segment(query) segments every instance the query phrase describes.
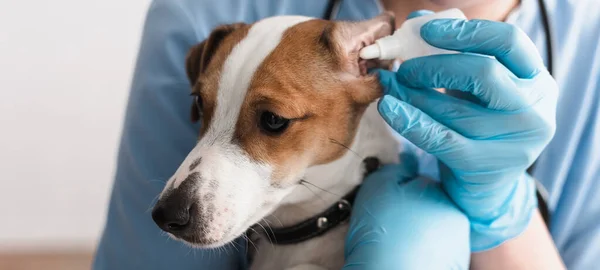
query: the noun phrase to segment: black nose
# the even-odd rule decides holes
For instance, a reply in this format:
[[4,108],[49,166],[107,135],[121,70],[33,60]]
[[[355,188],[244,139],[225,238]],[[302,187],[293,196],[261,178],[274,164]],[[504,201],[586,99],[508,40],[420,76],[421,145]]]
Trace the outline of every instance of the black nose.
[[[197,204],[195,181],[184,180],[177,188],[169,190],[163,194],[154,207],[152,214],[152,218],[154,221],[161,229],[174,235],[180,237],[184,236],[191,232],[195,231],[196,226],[194,221],[197,220]],[[195,176],[193,173],[189,177]]]
[[152,212],[152,217],[155,223],[163,230],[170,233],[176,234],[183,231],[190,226],[190,216],[191,206],[179,205],[172,206],[161,204],[157,204],[154,208]]

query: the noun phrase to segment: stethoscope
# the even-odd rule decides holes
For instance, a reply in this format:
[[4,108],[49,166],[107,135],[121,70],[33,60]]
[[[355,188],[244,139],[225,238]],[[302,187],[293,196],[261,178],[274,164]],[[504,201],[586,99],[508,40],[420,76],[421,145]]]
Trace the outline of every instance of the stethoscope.
[[[546,6],[544,0],[538,0],[542,23],[542,26],[545,33],[546,57],[546,65],[550,75],[553,75],[553,41],[551,27]],[[538,202],[538,208],[547,226],[550,227],[550,213],[548,205],[548,194],[545,188],[536,179],[536,194]],[[327,20],[332,20],[336,18],[340,11],[343,0],[329,0],[323,18]],[[535,163],[526,170],[531,175],[532,175]]]

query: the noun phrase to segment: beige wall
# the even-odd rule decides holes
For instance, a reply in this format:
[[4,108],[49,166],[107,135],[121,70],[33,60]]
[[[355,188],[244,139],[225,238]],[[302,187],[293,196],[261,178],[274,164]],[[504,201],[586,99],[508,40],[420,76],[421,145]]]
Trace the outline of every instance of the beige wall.
[[94,247],[103,225],[106,205],[114,172],[115,158],[132,71],[148,0],[60,0],[56,1],[38,0],[0,0],[0,224],[0,250],[27,249]]

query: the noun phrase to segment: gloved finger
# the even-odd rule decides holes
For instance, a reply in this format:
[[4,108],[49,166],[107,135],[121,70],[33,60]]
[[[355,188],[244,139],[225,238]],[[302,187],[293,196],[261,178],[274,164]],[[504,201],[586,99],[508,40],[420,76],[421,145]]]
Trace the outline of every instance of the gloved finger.
[[396,77],[396,73],[388,70],[381,69],[377,69],[372,72],[378,77],[378,78],[384,94],[403,92],[405,89],[407,87],[399,83],[398,79]]
[[406,163],[401,160],[398,164],[386,164],[377,170],[366,176],[362,184],[360,193],[364,193],[377,194],[382,192],[372,190],[376,189],[388,189],[392,187],[384,187],[386,186],[391,186],[408,182],[417,177],[418,173],[417,171],[418,165],[410,160]]
[[378,105],[378,110],[384,119],[394,130],[421,149],[435,156],[442,161],[452,159],[453,156],[462,156],[462,153],[456,152],[464,150],[467,139],[461,135],[436,121],[418,109],[407,103],[386,94],[380,101]]
[[476,97],[487,107],[494,110],[511,111],[518,110],[529,105],[528,93],[521,91],[515,84],[516,77],[502,65],[494,59],[478,55],[460,54],[448,54],[422,57],[411,59],[402,63],[397,72],[398,83],[416,88],[442,88],[459,90],[468,92]]
[[512,114],[502,113],[495,112],[466,100],[453,97],[428,88],[411,88],[399,82],[396,73],[384,70],[377,70],[377,75],[385,93],[412,105],[442,124],[466,137],[479,140],[488,138],[498,136],[498,129],[508,134],[519,131],[523,125],[515,125]]
[[427,10],[418,10],[410,13],[407,17],[407,19],[411,19],[417,17],[425,15],[429,15],[434,13],[433,11]]
[[418,160],[414,153],[402,152],[404,153],[400,153],[399,158],[399,166],[401,166],[402,170],[405,174],[405,179],[410,179],[415,177],[418,175],[418,171],[419,167]]
[[445,126],[470,139],[475,139],[479,140],[498,136],[498,130],[502,130],[505,134],[515,132],[521,129],[521,125],[516,125],[511,120],[513,116],[509,114],[492,111],[472,103],[472,102],[456,98],[439,92],[432,89],[416,89],[405,87],[400,91],[389,91],[387,94],[409,103]]
[[468,21],[453,19],[437,19],[426,23],[421,29],[421,35],[423,39],[432,45],[440,48],[488,55],[494,56],[513,73],[520,78],[532,78],[545,68],[541,57],[534,44],[531,40],[522,30],[515,26],[506,23],[482,20],[472,20]]
[[417,177],[407,175],[402,169],[400,164],[389,164],[383,166],[377,170],[368,175],[367,176],[362,183],[357,195],[357,199],[353,208],[353,214],[362,215],[367,215],[371,211],[371,207],[360,207],[380,203],[373,203],[373,200],[388,200],[392,199],[395,200],[399,198],[390,198],[390,196],[397,197],[398,190],[406,183],[409,183]]

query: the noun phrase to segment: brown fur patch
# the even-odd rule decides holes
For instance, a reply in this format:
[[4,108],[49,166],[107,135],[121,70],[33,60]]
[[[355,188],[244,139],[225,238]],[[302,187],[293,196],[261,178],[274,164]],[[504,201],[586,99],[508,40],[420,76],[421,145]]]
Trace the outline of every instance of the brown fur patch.
[[[370,37],[360,28],[348,27],[355,24],[320,20],[309,20],[289,28],[283,35],[279,44],[264,60],[253,75],[236,124],[233,143],[238,144],[252,159],[270,164],[274,169],[272,177],[275,185],[287,185],[283,181],[286,176],[295,175],[309,166],[328,163],[337,159],[348,151],[345,147],[352,144],[361,118],[367,106],[382,94],[377,79],[359,69],[358,51]],[[236,24],[217,28],[208,39],[191,50],[186,67],[193,88],[192,93],[203,98],[203,107],[201,137],[210,127],[217,101],[217,93],[224,63],[236,44],[246,37],[251,25]],[[260,115],[266,110],[289,119],[294,119],[285,132],[275,136],[264,133],[259,126]],[[373,27],[381,24],[381,20],[365,26]],[[357,39],[351,38],[356,34],[362,35]]]
[[[359,123],[366,106],[382,94],[377,80],[372,76],[362,76],[349,72],[345,66],[348,60],[346,52],[342,51],[337,35],[333,35],[337,27],[336,23],[322,20],[311,20],[291,27],[284,34],[279,44],[257,69],[249,87],[237,124],[234,139],[253,159],[271,164],[274,168],[273,178],[279,182],[283,177],[312,165],[328,163],[342,156],[348,150],[338,144],[351,146]],[[294,119],[285,133],[275,136],[265,134],[259,127],[258,122],[262,111],[269,111],[289,119]]]

